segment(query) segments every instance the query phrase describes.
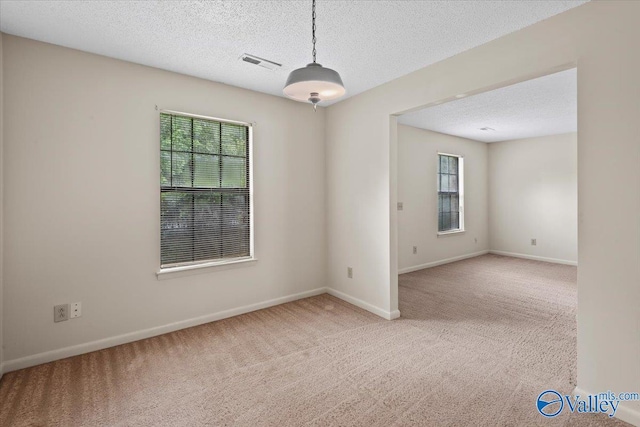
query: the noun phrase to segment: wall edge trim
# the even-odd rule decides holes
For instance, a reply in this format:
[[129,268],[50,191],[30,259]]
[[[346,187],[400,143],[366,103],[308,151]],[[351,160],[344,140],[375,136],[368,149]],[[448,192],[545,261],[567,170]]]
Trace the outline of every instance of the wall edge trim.
[[489,253],[497,255],[519,258],[540,261],[558,264],[577,266],[579,264],[575,261],[567,260],[545,257],[543,257],[532,255],[524,254],[493,250],[489,250]]
[[84,343],[52,350],[5,361],[0,365],[0,372],[5,373],[38,365],[62,359],[125,344],[200,325],[271,307],[298,300],[327,293],[327,288],[321,287],[312,290],[288,295],[260,302],[180,321],[175,322],[164,325],[131,332]]
[[[619,405],[614,418],[624,421],[631,424],[635,426],[640,426],[640,411],[636,409],[632,408],[624,404],[628,402],[621,401]],[[575,387],[575,388],[572,392],[573,397],[577,395],[583,396],[592,394],[596,394],[587,391],[579,387]]]
[[411,272],[429,268],[454,262],[483,255],[484,255],[490,252],[489,250],[484,250],[475,252],[458,256],[435,261],[414,266],[401,269],[398,272],[398,274],[403,274]]

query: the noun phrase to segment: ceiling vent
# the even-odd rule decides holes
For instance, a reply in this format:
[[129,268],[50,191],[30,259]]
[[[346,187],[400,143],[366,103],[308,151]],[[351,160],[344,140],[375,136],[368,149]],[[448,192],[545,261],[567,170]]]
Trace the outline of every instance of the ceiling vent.
[[272,71],[279,70],[283,65],[272,61],[249,54],[245,53],[238,58],[247,63],[259,66]]

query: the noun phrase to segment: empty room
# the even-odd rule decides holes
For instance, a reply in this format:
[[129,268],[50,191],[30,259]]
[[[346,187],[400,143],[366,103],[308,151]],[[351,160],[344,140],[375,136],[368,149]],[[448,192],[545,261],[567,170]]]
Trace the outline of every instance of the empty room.
[[0,426],[613,426],[640,425],[640,26],[640,1],[328,1],[22,1],[0,0]]
[[569,394],[575,387],[577,279],[577,123],[576,68],[471,96],[459,96],[451,101],[398,116],[398,238],[399,306],[403,318],[410,319],[427,334],[437,333],[439,339],[424,347],[432,356],[424,363],[439,364],[465,382],[481,381],[485,387],[514,391],[523,386],[544,389],[543,383]]

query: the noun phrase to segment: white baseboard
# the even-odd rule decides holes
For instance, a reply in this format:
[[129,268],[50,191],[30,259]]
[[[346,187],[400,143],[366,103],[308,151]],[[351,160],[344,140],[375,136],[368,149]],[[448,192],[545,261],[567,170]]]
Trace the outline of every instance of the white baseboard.
[[332,295],[358,307],[362,308],[388,320],[392,320],[400,317],[399,310],[388,312],[356,298],[330,288],[322,287],[313,290],[286,296],[215,313],[169,324],[76,345],[6,361],[0,365],[0,377],[5,373],[62,359],[144,339],[203,324],[290,302],[301,299],[326,293]]
[[632,425],[638,427],[640,427],[640,411],[634,408],[630,408],[626,402],[621,402],[616,413],[615,417]]
[[499,255],[518,258],[534,260],[552,263],[568,265],[577,266],[577,262],[575,261],[559,259],[544,257],[536,256],[532,255],[515,253],[502,251],[490,250],[489,253]]
[[400,310],[395,310],[390,312],[373,305],[362,300],[349,295],[331,288],[327,288],[326,292],[331,295],[343,300],[358,307],[368,311],[381,317],[385,319],[390,320],[396,319],[400,317]]
[[[633,408],[629,407],[629,402],[620,402],[615,417],[616,418],[637,427],[640,427],[640,410]],[[586,391],[578,387],[576,387],[571,394],[575,395],[586,396],[586,395],[595,394]]]
[[326,293],[328,292],[327,288],[321,287],[313,290],[290,295],[236,308],[160,326],[85,343],[6,361],[0,367],[0,372],[5,373],[65,358],[95,351],[156,336],[167,333],[231,317],[266,308],[301,299]]
[[475,257],[489,253],[488,249],[483,251],[473,252],[475,253],[466,254],[454,257],[427,263],[405,268],[398,271],[398,274],[402,274],[420,270],[433,267],[450,263],[466,259]]

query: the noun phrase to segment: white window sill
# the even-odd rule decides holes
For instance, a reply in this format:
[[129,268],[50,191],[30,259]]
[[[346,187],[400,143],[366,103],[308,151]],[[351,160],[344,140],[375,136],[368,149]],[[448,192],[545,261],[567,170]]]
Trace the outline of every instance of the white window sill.
[[253,257],[248,257],[246,258],[238,258],[229,260],[208,262],[199,264],[165,268],[160,269],[156,274],[158,280],[164,280],[173,278],[205,273],[215,271],[249,266],[257,262],[257,259]]
[[455,230],[440,232],[437,233],[437,237],[442,237],[454,235],[462,234],[466,232],[464,229],[458,229],[460,230]]

